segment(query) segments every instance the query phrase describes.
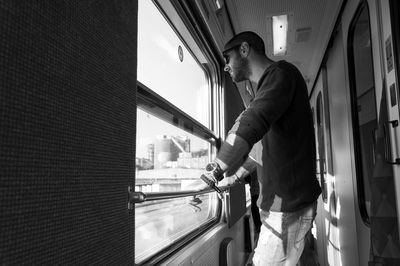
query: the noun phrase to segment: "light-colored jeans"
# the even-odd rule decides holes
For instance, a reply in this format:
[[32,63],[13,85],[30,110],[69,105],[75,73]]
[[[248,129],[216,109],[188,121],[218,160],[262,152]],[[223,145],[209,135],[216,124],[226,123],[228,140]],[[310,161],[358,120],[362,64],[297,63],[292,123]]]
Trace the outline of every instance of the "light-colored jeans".
[[299,211],[295,212],[270,212],[261,210],[260,213],[262,224],[257,246],[253,258],[253,266],[263,266],[270,265],[279,266],[283,265],[287,266],[296,265],[301,255],[304,248],[304,240],[305,236],[312,226],[313,221],[316,215],[317,201],[314,204]]

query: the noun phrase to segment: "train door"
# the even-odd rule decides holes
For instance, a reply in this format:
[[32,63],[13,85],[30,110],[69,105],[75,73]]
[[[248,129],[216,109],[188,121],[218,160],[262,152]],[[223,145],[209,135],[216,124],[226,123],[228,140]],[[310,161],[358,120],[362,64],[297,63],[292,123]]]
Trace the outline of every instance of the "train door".
[[399,6],[398,1],[372,1],[367,1],[370,12],[371,20],[372,52],[375,68],[374,72],[378,113],[378,126],[374,131],[374,171],[371,181],[371,205],[370,209],[371,245],[371,261],[375,263],[394,264],[399,265],[400,259],[399,222],[398,217],[400,202],[400,183],[398,179],[400,172],[399,120],[398,85],[397,72],[398,66],[396,44],[399,38],[398,23],[394,22],[394,18],[398,20]]
[[356,9],[349,22],[344,27],[347,31],[345,44],[347,49],[349,92],[351,115],[352,145],[352,157],[355,181],[356,196],[355,201],[355,214],[357,230],[358,250],[361,265],[381,263],[388,264],[397,262],[398,253],[398,227],[395,198],[393,165],[398,163],[397,157],[390,154],[391,150],[396,151],[396,147],[391,148],[396,142],[394,135],[398,122],[398,116],[391,115],[390,107],[395,105],[394,93],[386,89],[386,75],[384,71],[384,48],[382,37],[382,26],[388,24],[382,20],[381,7],[379,1],[362,1]]
[[[327,258],[328,265],[363,265],[359,259],[359,250],[357,249],[360,235],[357,229],[357,213],[354,207],[355,191],[354,193],[352,154],[351,149],[352,145],[351,130],[351,112],[349,107],[346,69],[343,38],[343,24],[339,24],[334,33],[324,62],[324,67],[326,70],[326,78],[323,85],[327,94],[325,103],[329,108],[329,117],[325,122],[329,122],[330,142],[325,142],[327,154],[332,154],[331,160],[326,160],[329,166],[330,161],[332,166],[327,168],[329,178],[326,185],[326,199],[324,199],[324,211]],[[325,100],[321,95],[321,101]],[[325,139],[329,140],[326,136]]]
[[327,198],[326,184],[328,179],[327,174],[325,146],[326,148],[326,134],[324,121],[326,121],[323,99],[323,75],[320,74],[317,79],[310,101],[312,108],[317,151],[317,177],[320,183],[322,190],[322,194],[318,201],[317,215],[314,222],[316,227],[311,230],[316,241],[319,265],[328,265],[327,260],[327,251],[325,243],[328,243],[326,234],[325,223],[327,214],[325,211],[325,206]]

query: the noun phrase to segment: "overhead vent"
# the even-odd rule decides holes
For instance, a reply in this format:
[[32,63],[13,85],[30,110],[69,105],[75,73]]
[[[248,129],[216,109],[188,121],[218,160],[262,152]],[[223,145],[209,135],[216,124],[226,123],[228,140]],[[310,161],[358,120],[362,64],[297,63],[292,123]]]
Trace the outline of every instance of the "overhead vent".
[[305,28],[300,28],[296,30],[295,35],[295,42],[298,43],[305,42],[309,41],[311,34],[312,29],[311,27],[307,27]]

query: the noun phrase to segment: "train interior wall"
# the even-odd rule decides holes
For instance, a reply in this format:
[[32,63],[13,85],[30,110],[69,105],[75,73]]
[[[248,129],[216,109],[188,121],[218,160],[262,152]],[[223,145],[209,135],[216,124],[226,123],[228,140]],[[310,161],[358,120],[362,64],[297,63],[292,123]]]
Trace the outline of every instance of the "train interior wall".
[[[354,164],[351,116],[349,86],[347,72],[347,62],[345,50],[347,30],[343,30],[349,26],[349,22],[344,18],[337,29],[336,34],[327,52],[326,59],[318,79],[311,99],[315,114],[317,110],[316,106],[318,93],[321,92],[322,106],[323,131],[324,135],[323,143],[316,142],[318,146],[324,145],[325,169],[323,169],[326,183],[321,185],[325,187],[326,198],[319,201],[319,212],[316,219],[318,234],[321,239],[317,240],[320,265],[367,265],[369,250],[369,231],[363,223],[358,210],[357,194]],[[354,10],[348,10],[356,7],[349,3],[344,11],[354,14]]]
[[[370,215],[373,225],[368,225],[362,216],[360,208],[364,201],[368,204],[369,198],[360,197],[360,189],[357,178],[361,178],[357,173],[356,147],[352,106],[352,78],[351,44],[352,24],[363,7],[367,10],[370,21],[360,20],[360,25],[366,25],[370,26],[371,42],[372,71],[360,84],[367,79],[374,79],[373,87],[376,97],[372,99],[377,108],[378,122],[382,119],[393,121],[399,119],[398,105],[392,92],[388,90],[391,86],[396,87],[396,71],[388,71],[388,64],[392,59],[390,48],[391,32],[389,1],[372,1],[348,1],[340,18],[340,22],[328,48],[322,68],[310,99],[316,118],[318,93],[322,92],[324,108],[324,128],[325,138],[321,144],[317,142],[317,146],[324,145],[326,149],[323,156],[326,161],[325,177],[327,197],[325,201],[320,199],[319,212],[316,219],[317,228],[319,257],[321,265],[368,265],[373,259],[370,254],[383,256],[377,260],[386,260],[387,263],[396,261],[396,242],[398,231],[392,228],[392,214],[396,204],[390,200],[388,195],[398,193],[396,176],[398,176],[398,166],[393,166],[394,179],[392,183],[393,193],[387,194],[390,189],[386,188],[380,192],[374,187],[371,193],[376,193],[370,204],[380,206],[385,202],[387,212],[382,216],[372,209]],[[391,157],[395,158],[398,147],[398,128],[393,128],[390,132]],[[359,111],[360,120],[366,120],[366,114]],[[388,229],[382,230],[382,226],[376,227],[377,224],[387,224]],[[364,71],[366,61],[358,71]],[[367,56],[364,52],[360,52],[363,57]],[[360,96],[358,100],[365,99]],[[395,214],[394,219],[399,216]]]
[[126,208],[127,186],[134,183],[136,95],[137,2],[85,2],[79,1],[38,3],[30,1],[10,2],[1,3],[0,50],[0,114],[1,119],[0,134],[1,159],[0,174],[1,201],[0,208],[0,265],[66,265],[83,264],[134,265],[134,217]]

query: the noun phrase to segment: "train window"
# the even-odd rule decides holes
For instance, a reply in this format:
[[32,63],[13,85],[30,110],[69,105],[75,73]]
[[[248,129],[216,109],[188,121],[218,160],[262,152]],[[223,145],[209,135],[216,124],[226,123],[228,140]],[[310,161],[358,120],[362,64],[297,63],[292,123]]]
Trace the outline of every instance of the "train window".
[[202,181],[199,179],[204,167],[209,161],[209,143],[178,128],[144,111],[137,109],[137,116],[136,174],[135,191],[150,192],[166,192],[186,190],[192,190],[203,185]]
[[349,60],[353,65],[351,69],[351,87],[352,107],[355,149],[355,155],[357,178],[358,194],[361,214],[365,222],[369,223],[371,197],[371,185],[375,163],[375,151],[374,134],[378,126],[376,104],[376,95],[374,83],[374,75],[371,44],[370,29],[370,23],[368,10],[365,6],[360,9],[358,16],[353,21],[349,37]]
[[199,228],[206,222],[212,221],[216,215],[216,202],[215,195],[204,194],[202,195],[146,202],[140,205],[140,208],[136,208],[135,213],[135,263],[139,263],[163,249],[167,246],[174,243],[189,233]]
[[215,142],[217,138],[210,129],[211,98],[210,79],[203,65],[204,59],[198,60],[181,36],[151,0],[140,0],[138,15],[138,72],[136,152],[135,191],[145,193],[149,200],[135,205],[135,264],[146,264],[160,256],[162,250],[163,255],[189,240],[219,218],[221,203],[214,192],[198,191],[206,186],[199,177],[205,166],[215,155]]
[[326,176],[327,172],[326,165],[326,158],[325,153],[326,155],[325,146],[326,146],[325,141],[326,138],[324,129],[324,125],[326,117],[324,115],[324,110],[321,91],[317,97],[316,110],[317,108],[316,115],[317,141],[318,146],[317,154],[318,158],[317,169],[318,170],[317,175],[318,179],[319,179],[322,190],[322,198],[325,203],[327,203],[327,180]]
[[141,0],[139,3],[138,26],[138,58],[137,77],[139,81],[200,122],[205,126],[209,126],[209,87],[205,72],[158,10],[151,0]]

